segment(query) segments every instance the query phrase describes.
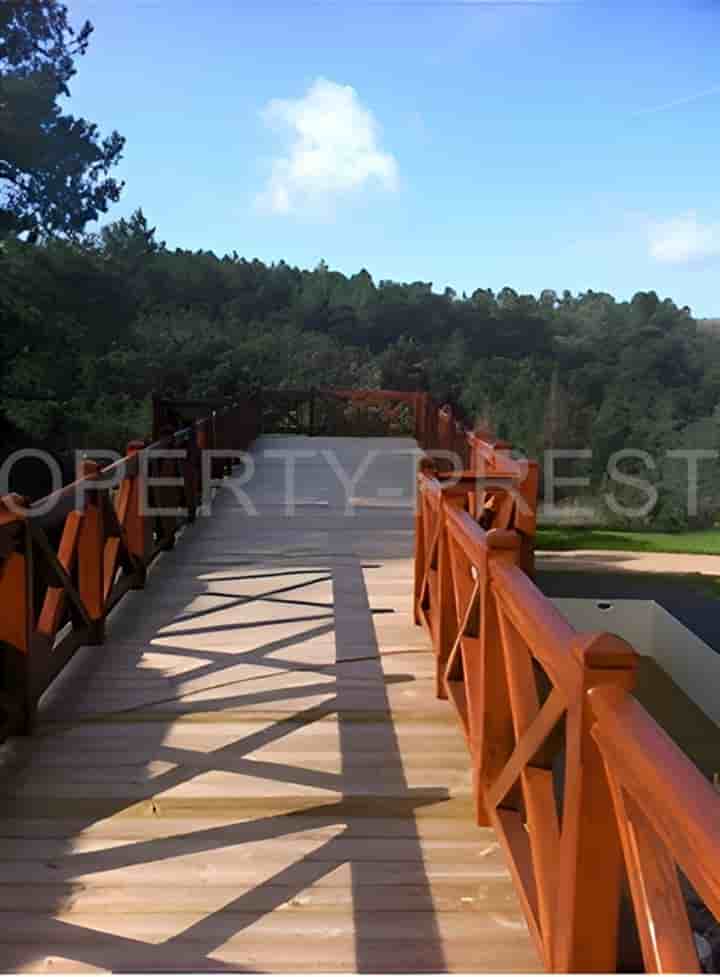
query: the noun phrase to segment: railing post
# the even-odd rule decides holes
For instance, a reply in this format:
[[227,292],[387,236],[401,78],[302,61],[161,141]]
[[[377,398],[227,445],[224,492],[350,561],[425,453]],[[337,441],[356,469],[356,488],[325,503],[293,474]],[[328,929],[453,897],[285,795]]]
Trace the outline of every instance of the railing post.
[[519,552],[519,539],[515,532],[501,530],[490,530],[487,535],[487,564],[480,571],[482,577],[480,585],[478,661],[466,674],[467,699],[475,702],[469,709],[473,764],[473,774],[477,823],[485,826],[491,822],[485,801],[485,790],[494,782],[512,754],[515,738],[497,601],[492,580],[494,564],[517,565]]
[[203,461],[204,456],[204,452],[211,448],[209,433],[209,420],[205,418],[195,424],[195,432],[200,470],[198,480],[198,493],[203,505],[209,491],[209,487],[202,481],[207,471],[212,479],[216,477],[214,472],[207,467]]
[[533,578],[535,573],[535,537],[537,526],[537,515],[539,480],[539,470],[537,461],[528,461],[526,474],[519,487],[523,509],[519,505],[516,509],[515,526],[521,534],[521,543],[520,566],[529,577]]
[[450,655],[458,630],[458,619],[452,573],[450,543],[448,536],[446,517],[446,506],[462,507],[462,499],[456,500],[441,498],[438,517],[440,523],[438,545],[437,574],[437,595],[433,628],[433,641],[436,657],[436,696],[440,699],[449,699],[445,679],[445,675]]
[[418,487],[416,494],[414,555],[414,591],[413,612],[415,624],[422,625],[423,621],[420,609],[420,603],[422,583],[424,579],[426,564],[425,520],[422,493]]
[[[218,450],[221,446],[219,442],[217,414],[214,410],[210,416],[207,430],[208,438],[208,442],[207,446],[212,450]],[[218,480],[222,478],[224,474],[224,470],[225,460],[218,457],[213,457],[210,466],[211,476],[214,480]]]
[[[87,644],[92,645],[101,644],[104,638],[105,599],[104,586],[104,566],[105,532],[101,491],[85,489],[84,513],[80,530],[78,545],[78,591],[92,623],[88,629]],[[100,467],[95,461],[83,460],[80,467],[80,477],[91,483],[99,479]]]
[[25,501],[18,495],[0,497],[0,607],[3,613],[0,619],[0,658],[2,681],[0,688],[0,707],[8,716],[1,721],[9,731],[26,735],[30,733],[34,716],[35,700],[32,686],[30,658],[34,620],[32,549],[26,518],[12,509]]
[[141,464],[141,454],[146,444],[138,439],[127,444],[127,455],[136,466],[134,474],[125,476],[129,483],[129,495],[124,527],[129,551],[137,562],[136,571],[136,580],[133,584],[133,589],[142,589],[145,584],[147,564],[152,550],[152,519],[143,513],[148,502],[146,477]]
[[197,440],[197,430],[193,425],[186,443],[187,456],[182,462],[184,485],[185,504],[188,512],[188,523],[195,523],[198,504],[201,477],[201,458]]
[[[175,544],[175,537],[180,521],[179,511],[183,508],[181,504],[184,496],[184,482],[180,477],[182,466],[179,458],[162,457],[152,460],[154,484],[152,494],[153,508],[169,510],[164,514],[156,514],[154,518],[159,547],[165,551],[172,550]],[[173,451],[177,448],[173,430],[168,426],[161,430],[161,445],[163,450]]]
[[431,458],[425,456],[420,459],[417,466],[416,489],[414,583],[414,619],[416,624],[420,625],[424,623],[420,605],[422,594],[422,588],[428,563],[428,552],[431,529],[427,523],[422,489],[421,474],[431,478],[436,474],[435,465]]
[[611,795],[601,754],[591,732],[593,718],[588,691],[598,685],[610,683],[629,691],[634,685],[637,656],[629,644],[614,634],[580,634],[572,652],[582,671],[580,696],[568,705],[566,725],[564,793],[555,937],[553,951],[553,969],[558,972],[615,972],[617,967],[620,905],[623,875],[623,858]]

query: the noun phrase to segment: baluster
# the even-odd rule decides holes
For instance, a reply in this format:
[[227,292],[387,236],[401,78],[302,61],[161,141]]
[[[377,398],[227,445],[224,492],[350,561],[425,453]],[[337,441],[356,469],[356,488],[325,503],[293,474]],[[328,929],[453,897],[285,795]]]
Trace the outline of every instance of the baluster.
[[539,471],[537,461],[528,461],[526,474],[519,487],[519,491],[524,503],[526,511],[522,512],[518,506],[516,510],[515,525],[521,534],[521,547],[520,566],[530,577],[534,577],[535,567],[534,555],[539,481]]
[[619,916],[623,868],[621,845],[610,791],[601,754],[591,732],[593,717],[587,692],[592,688],[609,683],[629,691],[634,685],[637,657],[630,645],[615,635],[602,633],[577,636],[573,654],[581,669],[581,681],[578,698],[569,703],[566,721],[565,770],[559,881],[553,954],[554,970],[561,972],[615,972],[617,965]]
[[416,493],[415,530],[414,553],[414,620],[416,625],[423,625],[423,620],[420,610],[420,601],[422,593],[422,586],[425,574],[426,564],[426,532],[423,497],[419,484]]
[[195,522],[198,503],[199,488],[201,475],[200,468],[200,453],[198,448],[196,428],[192,427],[186,443],[187,456],[181,463],[183,472],[185,504],[188,512],[188,523]]
[[482,577],[479,607],[479,655],[466,677],[469,699],[475,700],[471,716],[471,735],[473,743],[474,777],[478,823],[488,824],[484,798],[485,790],[495,782],[513,752],[515,738],[496,595],[492,583],[493,565],[500,564],[517,565],[519,541],[516,533],[492,529],[487,535],[487,564],[485,569],[479,568]]
[[98,463],[88,459],[81,461],[79,474],[84,481],[84,513],[80,529],[78,544],[78,590],[91,622],[88,631],[86,643],[92,645],[101,644],[104,639],[105,598],[104,589],[104,565],[105,531],[102,493],[91,488],[92,483],[99,478],[100,468]]
[[[180,515],[179,511],[182,507],[183,482],[180,476],[180,466],[178,458],[170,457],[160,457],[157,461],[157,473],[158,483],[154,487],[155,507],[168,510],[166,514],[157,517],[161,547],[165,552],[174,549],[176,532],[180,524]],[[163,448],[169,451],[178,450],[173,431],[169,427],[163,430]]]
[[204,454],[210,447],[208,431],[208,419],[203,419],[196,424],[196,437],[198,452],[198,463],[200,467],[199,482],[199,491],[202,505],[209,503],[210,495],[210,486],[205,484],[204,480],[207,471],[212,479],[213,475],[212,471],[207,468],[203,461]]
[[434,632],[433,639],[436,655],[436,675],[435,688],[437,699],[448,699],[448,694],[445,682],[445,676],[448,660],[458,632],[458,619],[452,575],[451,558],[445,512],[446,506],[462,507],[463,500],[441,499],[437,515],[440,525],[438,544],[437,573],[437,598],[433,623]]
[[0,692],[0,708],[7,713],[6,723],[9,730],[24,735],[31,733],[35,704],[31,680],[31,663],[30,658],[35,616],[33,579],[32,548],[26,517],[14,510],[19,506],[24,506],[26,500],[15,494],[0,497],[0,609],[0,649],[3,667],[3,683]]
[[146,476],[142,468],[140,453],[145,449],[145,443],[139,439],[127,444],[127,455],[130,460],[121,490],[120,499],[123,491],[127,491],[128,495],[124,526],[129,552],[137,561],[133,589],[142,589],[145,585],[146,567],[152,553],[152,519],[143,513],[148,505]]

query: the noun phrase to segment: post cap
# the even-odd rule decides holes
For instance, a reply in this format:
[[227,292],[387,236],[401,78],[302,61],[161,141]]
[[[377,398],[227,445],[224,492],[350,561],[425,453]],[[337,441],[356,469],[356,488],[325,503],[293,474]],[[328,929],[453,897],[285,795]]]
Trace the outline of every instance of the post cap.
[[10,493],[0,497],[0,525],[12,523],[26,518],[29,505],[29,500],[25,497],[17,493]]
[[639,656],[632,646],[625,640],[618,635],[607,632],[592,632],[583,634],[578,634],[573,643],[572,652],[577,661],[586,668],[597,669],[628,669],[633,671],[637,668]]

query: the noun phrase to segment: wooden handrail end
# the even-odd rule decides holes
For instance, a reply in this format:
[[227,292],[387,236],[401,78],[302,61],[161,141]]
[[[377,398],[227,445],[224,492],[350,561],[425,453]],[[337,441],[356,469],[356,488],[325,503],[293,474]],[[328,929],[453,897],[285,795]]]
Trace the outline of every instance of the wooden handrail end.
[[629,643],[619,636],[608,632],[579,633],[573,642],[572,651],[573,655],[580,664],[586,668],[595,669],[623,669],[635,672],[638,665],[639,657],[637,653]]
[[29,509],[29,500],[25,497],[17,493],[10,493],[0,497],[0,526],[23,520],[27,518],[27,511],[17,511]]
[[101,467],[98,462],[91,459],[83,458],[78,462],[78,476],[79,480],[85,479],[94,480],[99,478]]
[[622,706],[624,702],[631,701],[629,692],[621,686],[609,684],[605,684],[596,686],[589,690],[587,694],[595,717],[598,718],[611,712]]
[[489,549],[500,550],[516,550],[520,548],[521,542],[519,534],[515,530],[497,529],[490,529],[487,533],[487,545]]

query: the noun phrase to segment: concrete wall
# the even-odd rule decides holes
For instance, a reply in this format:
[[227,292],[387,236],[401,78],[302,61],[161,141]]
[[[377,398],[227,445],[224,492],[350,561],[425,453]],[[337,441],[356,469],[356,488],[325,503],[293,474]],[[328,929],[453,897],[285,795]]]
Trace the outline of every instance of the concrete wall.
[[584,631],[606,631],[619,635],[629,642],[642,655],[652,655],[653,635],[653,616],[655,604],[651,601],[637,600],[618,600],[563,598],[552,598],[553,602],[574,628]]
[[687,628],[664,608],[653,602],[652,622],[653,626],[652,656],[655,660],[714,723],[720,726],[720,655]]
[[720,655],[656,602],[637,600],[601,600],[566,598],[556,598],[552,601],[576,629],[586,631],[608,631],[619,635],[629,642],[639,654],[651,657],[704,713],[711,721],[720,726]]

